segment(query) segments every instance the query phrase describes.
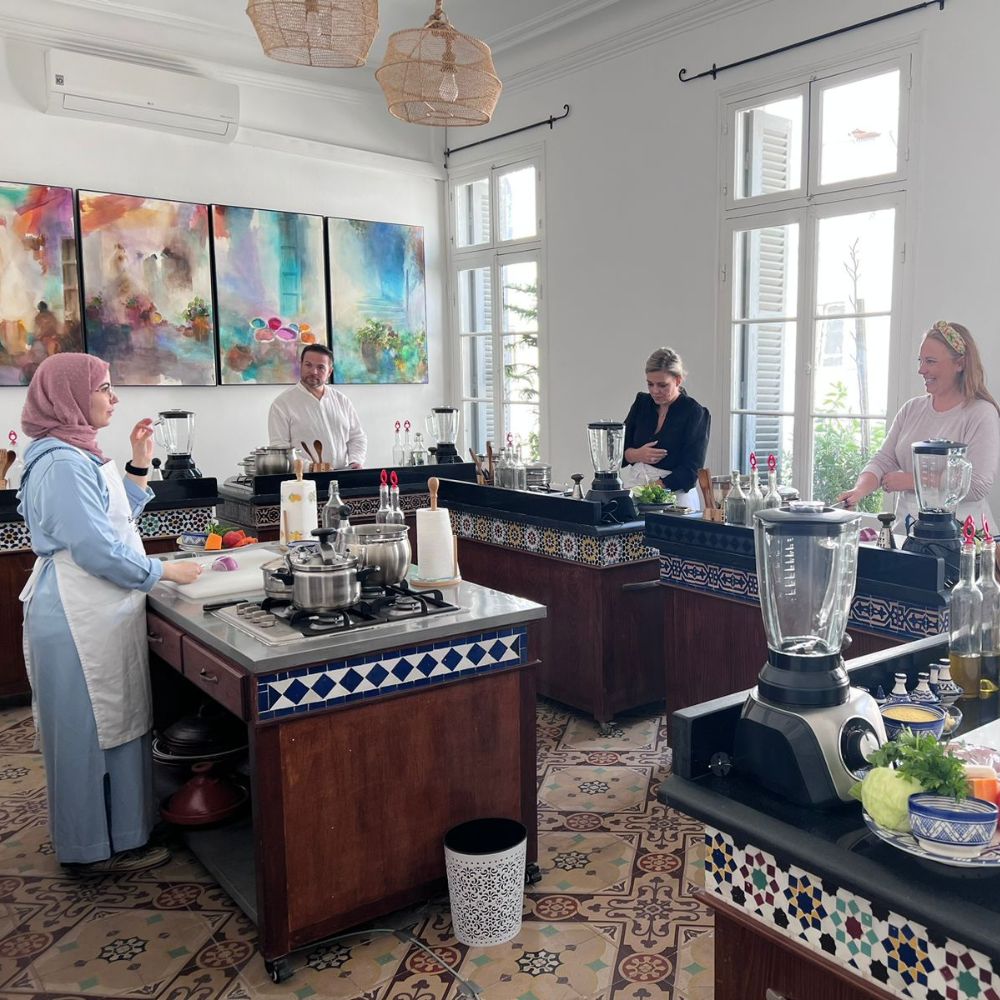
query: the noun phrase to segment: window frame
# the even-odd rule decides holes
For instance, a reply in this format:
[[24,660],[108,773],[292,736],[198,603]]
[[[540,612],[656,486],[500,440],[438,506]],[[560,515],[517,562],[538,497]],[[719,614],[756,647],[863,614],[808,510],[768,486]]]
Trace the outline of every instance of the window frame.
[[[472,446],[465,425],[466,403],[487,402],[486,398],[467,396],[464,390],[463,348],[465,338],[491,335],[495,368],[492,389],[494,450],[498,451],[505,442],[508,431],[504,409],[506,405],[522,406],[531,404],[504,402],[503,337],[512,335],[503,331],[502,267],[526,260],[535,260],[537,269],[538,307],[537,325],[538,365],[539,461],[548,462],[549,423],[547,402],[548,340],[545,286],[544,208],[544,146],[533,146],[509,151],[502,156],[466,164],[449,171],[447,198],[448,255],[447,285],[452,346],[451,391],[463,413],[463,436],[467,448]],[[536,231],[534,236],[503,240],[498,237],[499,179],[511,169],[529,165],[534,168]],[[483,178],[489,178],[489,242],[459,248],[457,237],[458,215],[455,202],[455,191],[464,184]],[[490,271],[492,302],[491,330],[471,333],[462,331],[458,273],[476,267],[488,267]]]
[[[915,42],[861,59],[824,67],[821,71],[719,95],[720,147],[718,160],[722,180],[719,203],[720,278],[718,303],[720,354],[727,372],[722,448],[727,469],[734,466],[734,419],[742,414],[764,412],[771,416],[789,416],[794,421],[792,438],[793,466],[786,474],[805,497],[812,495],[814,421],[830,414],[817,414],[813,399],[817,343],[816,293],[819,219],[891,207],[895,210],[893,278],[885,420],[888,427],[899,406],[904,392],[907,343],[903,334],[907,305],[904,295],[908,282],[906,263],[907,237],[911,223],[908,213],[910,147],[915,133],[912,121],[914,80],[918,51]],[[735,365],[734,327],[741,318],[734,315],[734,236],[739,231],[799,223],[798,299],[794,315],[796,326],[796,355],[793,376],[793,410],[747,410],[737,406],[740,387]],[[822,186],[815,191],[821,130],[814,115],[826,83],[832,86],[876,75],[895,66],[900,68],[900,122],[898,170],[894,173]],[[802,188],[736,200],[735,167],[736,115],[743,111],[802,92],[806,95],[803,143]],[[735,464],[743,470],[747,457],[741,455]]]

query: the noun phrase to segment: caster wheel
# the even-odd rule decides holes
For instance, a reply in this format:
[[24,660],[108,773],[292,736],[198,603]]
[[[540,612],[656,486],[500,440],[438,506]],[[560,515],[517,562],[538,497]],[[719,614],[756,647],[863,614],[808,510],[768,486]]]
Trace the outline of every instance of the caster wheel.
[[275,984],[279,984],[291,978],[293,970],[286,957],[273,960],[265,960],[265,967],[271,979]]
[[542,874],[537,863],[529,863],[526,868],[525,883],[527,886],[531,886],[540,882],[542,878]]

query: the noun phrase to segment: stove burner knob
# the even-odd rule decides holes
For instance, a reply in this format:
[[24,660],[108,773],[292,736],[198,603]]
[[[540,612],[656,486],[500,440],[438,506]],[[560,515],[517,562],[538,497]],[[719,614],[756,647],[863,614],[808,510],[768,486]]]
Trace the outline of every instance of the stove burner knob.
[[251,603],[238,604],[235,610],[238,615],[242,617],[245,617],[254,613],[260,610],[259,605]]
[[249,615],[248,619],[251,623],[258,624],[266,622],[273,624],[275,616],[265,611],[259,611]]
[[871,766],[867,759],[881,744],[878,735],[869,722],[855,717],[847,723],[841,733],[840,748],[841,758],[848,771],[860,778],[862,772]]

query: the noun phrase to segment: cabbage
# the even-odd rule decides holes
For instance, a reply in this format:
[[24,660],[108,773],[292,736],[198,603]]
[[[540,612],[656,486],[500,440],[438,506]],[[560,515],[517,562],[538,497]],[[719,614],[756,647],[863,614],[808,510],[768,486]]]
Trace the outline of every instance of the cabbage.
[[887,767],[877,767],[869,771],[861,785],[861,798],[864,808],[871,818],[881,827],[902,832],[909,832],[908,801],[910,795],[924,791],[924,787],[918,782],[904,776],[894,769]]

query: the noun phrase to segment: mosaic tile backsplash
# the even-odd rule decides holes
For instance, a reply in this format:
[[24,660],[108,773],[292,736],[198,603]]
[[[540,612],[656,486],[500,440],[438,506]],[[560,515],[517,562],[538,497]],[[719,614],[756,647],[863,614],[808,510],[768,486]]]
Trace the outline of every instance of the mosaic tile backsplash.
[[707,890],[790,939],[839,964],[900,997],[916,1000],[1000,1000],[1000,978],[988,957],[961,944],[932,934],[920,924],[790,864],[779,863],[772,855],[752,845],[739,849],[730,835],[705,826],[705,880]]
[[[891,637],[910,640],[932,635],[939,635],[948,630],[948,608],[924,607],[874,596],[856,595],[852,604],[849,619],[850,626]],[[758,580],[756,573],[743,569],[716,565],[699,560],[668,554],[660,554],[660,576],[661,582],[677,587],[720,595],[752,604],[759,604]]]

